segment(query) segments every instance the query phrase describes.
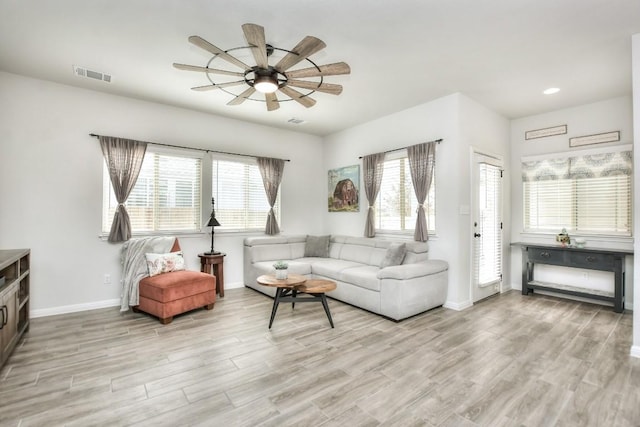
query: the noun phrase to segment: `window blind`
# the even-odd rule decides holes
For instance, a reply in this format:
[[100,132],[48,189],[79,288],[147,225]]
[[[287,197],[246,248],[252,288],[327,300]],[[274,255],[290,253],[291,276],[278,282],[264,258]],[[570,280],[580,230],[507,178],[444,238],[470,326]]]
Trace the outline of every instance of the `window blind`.
[[522,162],[523,178],[523,210],[525,231],[556,233],[564,227],[570,232],[581,234],[631,236],[631,217],[632,151],[619,151],[606,153],[585,155],[563,158]]
[[[147,150],[138,179],[126,203],[127,210],[129,214],[133,234],[142,234],[154,232],[194,232],[200,230],[201,214],[201,159],[197,157],[170,155]],[[102,231],[108,234],[117,204],[106,168],[104,167],[103,216]]]
[[[264,230],[268,213],[270,209],[260,172],[255,160],[231,160],[213,159],[212,164],[212,190],[215,201],[216,217],[222,226],[218,229],[229,230]],[[280,222],[280,191],[274,208],[278,222]]]
[[[408,160],[405,153],[405,156],[385,160],[380,191],[376,203],[375,216],[376,230],[398,231],[414,230],[416,223],[418,204],[412,184]],[[427,208],[427,226],[430,233],[435,232],[435,177],[426,200]]]
[[501,169],[497,166],[481,162],[479,169],[478,223],[475,229],[480,236],[475,238],[475,280],[477,285],[481,287],[492,285],[500,281],[502,277],[502,248],[501,181]]

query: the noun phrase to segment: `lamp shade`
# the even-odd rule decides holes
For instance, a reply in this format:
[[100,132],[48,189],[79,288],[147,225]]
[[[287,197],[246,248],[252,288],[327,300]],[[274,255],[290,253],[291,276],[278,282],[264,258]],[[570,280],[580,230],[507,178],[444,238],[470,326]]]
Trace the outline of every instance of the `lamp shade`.
[[257,75],[254,81],[254,88],[258,91],[262,93],[272,93],[276,91],[278,87],[277,79],[272,75]]
[[214,216],[211,216],[206,226],[221,226],[221,225],[218,221]]

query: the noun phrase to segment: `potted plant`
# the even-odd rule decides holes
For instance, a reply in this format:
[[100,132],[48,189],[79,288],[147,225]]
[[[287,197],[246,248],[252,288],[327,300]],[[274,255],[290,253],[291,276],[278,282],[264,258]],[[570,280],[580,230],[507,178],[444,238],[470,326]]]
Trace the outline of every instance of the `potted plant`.
[[287,278],[288,274],[288,263],[284,261],[278,261],[273,264],[273,266],[275,270],[275,275],[276,279],[282,280]]

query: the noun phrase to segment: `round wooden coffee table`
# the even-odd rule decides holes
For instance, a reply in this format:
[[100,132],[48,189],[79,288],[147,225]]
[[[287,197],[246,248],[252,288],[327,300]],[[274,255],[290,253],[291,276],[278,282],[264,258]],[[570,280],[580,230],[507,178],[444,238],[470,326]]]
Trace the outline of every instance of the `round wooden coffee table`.
[[[274,275],[262,275],[257,278],[257,282],[262,285],[277,288],[268,329],[270,329],[274,320],[277,309],[280,302],[292,302],[292,310],[297,302],[321,302],[323,306],[331,327],[334,328],[334,326],[326,298],[325,293],[336,289],[336,283],[330,280],[316,279],[308,279],[304,276],[296,274],[289,274],[287,279],[276,279]],[[302,297],[297,295],[300,293],[312,296],[310,297]]]
[[307,279],[305,276],[298,274],[288,274],[287,279],[276,279],[272,273],[267,275],[262,275],[257,278],[257,283],[261,284],[261,285],[279,288],[291,288],[297,285],[303,284]]

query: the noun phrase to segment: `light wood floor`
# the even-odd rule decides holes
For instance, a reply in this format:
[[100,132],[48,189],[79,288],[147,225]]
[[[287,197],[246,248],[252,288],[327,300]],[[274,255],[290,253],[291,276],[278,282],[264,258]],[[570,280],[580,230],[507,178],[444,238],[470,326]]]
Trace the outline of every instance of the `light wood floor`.
[[267,327],[272,300],[250,289],[228,290],[212,311],[199,310],[176,318],[171,325],[163,326],[156,320],[140,313],[120,315],[117,308],[34,319],[29,333],[0,372],[0,425],[41,426],[71,425],[234,426],[464,426],[640,426],[640,359],[630,358],[632,314],[615,314],[610,308],[541,296],[524,297],[515,292],[492,298],[461,312],[439,308],[407,320],[397,323],[335,301],[329,301],[336,328],[331,329],[320,304],[298,304],[292,313],[290,305],[282,305],[270,332]]

